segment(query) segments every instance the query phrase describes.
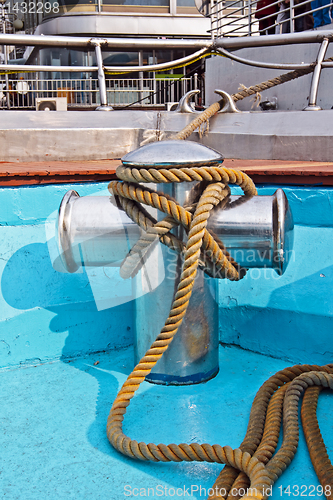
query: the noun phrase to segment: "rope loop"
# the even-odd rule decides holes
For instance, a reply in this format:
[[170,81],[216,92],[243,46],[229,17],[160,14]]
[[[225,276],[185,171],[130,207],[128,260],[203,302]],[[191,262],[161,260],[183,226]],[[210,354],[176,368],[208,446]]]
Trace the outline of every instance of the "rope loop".
[[[235,184],[240,186],[246,196],[253,196],[257,194],[253,181],[243,172],[233,169],[223,168],[219,165],[206,167],[161,169],[129,168],[122,165],[117,168],[117,176],[124,182],[114,181],[110,183],[109,189],[118,199],[121,206],[130,218],[139,225],[145,232],[126,257],[120,268],[120,274],[125,279],[135,276],[140,269],[144,259],[155,241],[159,240],[174,250],[185,255],[184,270],[186,270],[190,259],[197,261],[194,265],[204,270],[208,275],[233,280],[243,279],[245,273],[231,257],[220,240],[206,229],[209,213],[212,208],[223,202],[230,193],[229,184]],[[183,207],[169,196],[140,185],[142,183],[151,183],[188,182],[191,181],[205,182],[206,187],[199,201],[191,207]],[[176,238],[170,231],[176,225],[182,225],[189,234],[188,239],[191,249],[187,249],[184,243]],[[141,204],[145,204],[158,209],[166,214],[165,218],[158,222],[148,215]]]
[[[293,459],[298,445],[298,402],[304,391],[310,390],[320,392],[318,388],[333,388],[333,366],[299,365],[285,369],[268,379],[259,390],[253,402],[248,429],[244,440],[238,449],[234,450],[227,446],[194,443],[170,444],[139,443],[123,433],[122,425],[127,408],[140,385],[167,349],[181,324],[187,309],[198,267],[213,275],[218,269],[220,277],[236,280],[241,279],[243,275],[237,264],[231,257],[220,240],[206,229],[210,211],[216,206],[223,203],[230,192],[229,184],[238,184],[248,196],[257,195],[256,189],[251,179],[242,172],[217,166],[194,168],[151,169],[119,167],[116,172],[121,181],[110,182],[109,189],[118,199],[121,206],[132,220],[136,222],[145,232],[129,253],[121,268],[123,278],[134,276],[140,268],[143,257],[155,241],[159,240],[184,256],[183,268],[169,316],[159,335],[123,385],[116,398],[109,414],[107,425],[107,435],[112,446],[125,455],[143,461],[165,462],[198,461],[214,462],[226,465],[215,482],[210,500],[220,499],[229,500],[266,500],[271,494],[271,487]],[[191,205],[182,207],[170,196],[141,185],[143,183],[179,182],[197,181],[202,192]],[[323,469],[317,448],[310,444],[310,452],[316,463],[315,467],[324,484],[328,484],[327,473],[322,479]],[[141,205],[146,205],[159,209],[166,216],[158,223]],[[187,234],[186,243],[179,240],[170,231],[177,225],[183,226]],[[284,427],[283,443],[276,454],[282,419]],[[307,429],[306,433],[313,441],[313,433]],[[318,440],[326,451],[320,434]],[[324,464],[330,463],[326,452]],[[329,471],[333,479],[333,468],[330,464]],[[309,406],[308,399],[304,398],[305,406]]]
[[[202,461],[226,464],[213,486],[210,500],[266,500],[271,494],[272,486],[293,459],[297,449],[299,436],[298,421],[298,405],[300,397],[306,390],[302,411],[306,437],[313,462],[325,494],[332,491],[333,471],[318,426],[310,431],[308,423],[315,421],[315,408],[306,396],[309,390],[316,401],[322,387],[333,389],[333,364],[320,367],[316,365],[299,365],[282,370],[268,379],[259,390],[252,405],[248,427],[245,437],[239,448],[234,450],[227,446],[193,443],[169,444],[139,443],[123,433],[123,421],[128,406],[138,388],[170,345],[186,313],[198,267],[204,269],[209,275],[237,281],[245,274],[231,257],[220,240],[206,229],[211,209],[225,201],[230,192],[229,184],[239,185],[246,196],[255,196],[257,192],[252,180],[245,174],[237,170],[223,168],[219,165],[196,168],[185,168],[181,166],[168,169],[144,168],[129,168],[122,165],[117,170],[118,181],[111,182],[109,188],[127,215],[145,231],[143,235],[129,253],[121,267],[121,274],[125,279],[134,276],[140,268],[143,256],[148,252],[154,242],[158,240],[184,256],[182,271],[169,315],[159,335],[124,383],[113,404],[107,422],[107,436],[113,447],[126,456],[144,461],[163,462]],[[190,206],[181,206],[171,197],[140,185],[146,183],[192,182],[197,181],[202,189],[200,194]],[[219,104],[215,103],[178,134],[178,139],[183,139],[220,109]],[[141,205],[147,205],[158,209],[166,216],[158,223]],[[187,235],[187,242],[181,241],[170,232],[177,225],[183,226]],[[282,420],[284,429],[282,445],[276,454]],[[326,498],[333,500],[331,493]],[[310,407],[310,418],[307,412]]]

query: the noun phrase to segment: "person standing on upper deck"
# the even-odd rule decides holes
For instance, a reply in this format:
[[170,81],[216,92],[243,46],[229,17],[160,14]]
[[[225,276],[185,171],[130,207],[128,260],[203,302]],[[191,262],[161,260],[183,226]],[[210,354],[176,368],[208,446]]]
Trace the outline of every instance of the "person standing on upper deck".
[[285,0],[278,3],[279,9],[276,22],[277,24],[275,28],[275,34],[281,34],[290,33],[290,0]]
[[257,0],[257,7],[255,12],[255,16],[259,22],[259,27],[260,35],[273,34],[275,33],[275,29],[274,25],[276,21],[277,11],[277,5],[271,5],[276,2],[273,0]]
[[329,5],[331,3],[330,0],[313,0],[311,3],[311,7],[312,9],[316,9],[322,7],[324,7],[320,10],[316,11],[311,14],[313,14],[314,24],[314,28],[317,28],[321,26],[327,25],[332,23],[332,19],[330,10],[330,6],[325,8],[325,5]]

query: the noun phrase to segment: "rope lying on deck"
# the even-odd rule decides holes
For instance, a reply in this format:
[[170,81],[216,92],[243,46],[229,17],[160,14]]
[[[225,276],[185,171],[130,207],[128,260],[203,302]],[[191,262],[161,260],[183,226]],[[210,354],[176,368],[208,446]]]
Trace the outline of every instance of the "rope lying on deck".
[[[333,498],[333,469],[327,455],[326,449],[321,436],[315,413],[319,393],[322,387],[333,388],[333,364],[323,366],[311,365],[298,365],[284,369],[271,377],[265,382],[258,392],[252,406],[249,424],[245,438],[239,447],[244,452],[248,452],[266,465],[265,469],[271,480],[272,486],[294,457],[298,443],[298,402],[305,389],[305,394],[302,407],[302,419],[306,440],[314,467],[328,499]],[[223,492],[228,500],[236,500],[242,497],[242,492],[251,486],[248,477],[231,467],[225,467],[220,474],[213,487],[214,491]],[[283,419],[284,436],[282,446],[275,456],[271,458],[276,449],[279,437],[282,415]],[[208,498],[212,500],[224,498],[221,494],[213,495]]]
[[[212,489],[217,493],[211,499],[225,498],[236,499],[242,496],[235,494],[236,490],[251,488],[251,493],[243,498],[267,499],[269,489],[293,459],[298,443],[298,402],[304,390],[311,386],[333,387],[333,364],[322,367],[307,365],[296,366],[282,370],[268,380],[259,391],[253,403],[247,434],[239,449],[233,450],[227,446],[203,444],[169,444],[139,443],[123,433],[122,424],[126,410],[136,391],[171,343],[185,315],[200,260],[202,247],[207,249],[213,263],[221,272],[221,276],[233,280],[242,279],[238,267],[225,250],[221,241],[216,241],[206,228],[210,210],[224,199],[229,193],[228,184],[239,184],[247,195],[256,195],[255,185],[246,174],[232,169],[225,169],[220,166],[191,169],[139,169],[120,166],[116,173],[123,182],[115,181],[110,183],[110,189],[118,198],[128,215],[147,231],[132,250],[132,257],[148,248],[157,237],[170,246],[180,252],[184,250],[184,244],[169,232],[177,224],[182,224],[189,233],[185,249],[185,259],[181,277],[169,316],[160,334],[123,385],[114,402],[107,422],[107,435],[112,445],[120,452],[130,457],[142,460],[161,461],[206,461],[226,464]],[[201,181],[206,179],[206,187],[196,204],[185,208],[180,206],[172,198],[137,184],[144,182],[169,182],[195,179]],[[154,221],[138,203],[143,203],[159,209],[168,216],[161,222]],[[272,459],[279,437],[282,414],[284,427],[283,445]],[[126,277],[131,275],[133,264],[130,259],[128,268],[123,270]],[[318,464],[317,469],[322,470],[321,460],[316,453],[314,459]]]

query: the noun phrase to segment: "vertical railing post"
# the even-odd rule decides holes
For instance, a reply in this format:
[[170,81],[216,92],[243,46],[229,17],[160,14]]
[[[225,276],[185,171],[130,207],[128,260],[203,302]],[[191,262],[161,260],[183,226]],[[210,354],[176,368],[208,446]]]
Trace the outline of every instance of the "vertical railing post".
[[176,16],[177,12],[177,1],[175,0],[170,0],[169,5],[169,11],[170,15],[175,16]]
[[252,34],[252,0],[247,0],[248,6],[248,35],[251,36]]
[[[4,3],[1,3],[1,9],[2,9],[1,13],[1,17],[3,30],[3,34],[6,34],[6,10],[5,12],[6,7]],[[6,90],[6,104],[8,109],[10,109],[10,103],[9,82],[9,78],[7,73],[5,74]],[[3,44],[4,58],[4,64],[7,65],[8,63],[8,50],[7,45]]]
[[219,38],[223,30],[222,29],[222,24],[223,0],[216,0],[215,4],[216,8],[216,25],[217,27],[216,38]]
[[156,105],[157,103],[157,90],[156,79],[156,75],[154,71],[153,76],[153,104]]
[[[140,105],[142,104],[143,94],[143,73],[141,70],[139,73],[139,93],[138,98],[139,96]],[[143,51],[141,50],[139,50],[139,56],[138,58],[139,66],[143,66]]]
[[318,54],[315,67],[312,78],[310,92],[309,97],[308,106],[304,108],[304,111],[316,111],[323,109],[318,105],[316,104],[319,84],[322,66],[323,61],[330,41],[326,38],[324,38],[321,44]]
[[[168,82],[167,86],[169,95],[169,101],[171,102],[175,102],[174,81],[174,79],[172,82],[171,78]],[[174,72],[174,70],[172,69],[170,69],[172,75]],[[172,50],[172,56],[171,56],[173,59],[173,52]]]
[[[39,80],[41,80],[39,76],[39,74],[37,71],[36,76],[36,95],[35,99],[40,97],[40,85],[41,81]],[[35,102],[36,104],[36,99]]]
[[225,6],[224,0],[219,0],[220,5],[218,7],[218,11],[217,15],[219,16],[219,30],[218,37],[223,36],[223,10]]
[[290,33],[293,33],[294,31],[294,0],[290,0],[289,8],[290,10]]
[[98,68],[98,80],[100,96],[100,106],[97,107],[96,110],[101,111],[109,111],[114,109],[110,106],[108,106],[107,100],[107,96],[105,76],[104,69],[102,53],[101,47],[101,43],[97,41],[94,41],[95,49],[96,60]]
[[[196,72],[194,75],[194,90],[197,90],[198,88],[198,75]],[[198,96],[199,95],[195,94],[194,99],[196,105],[198,105]]]
[[214,11],[214,0],[210,0],[210,8],[211,26],[211,40],[213,43],[216,37],[216,36],[214,32],[215,28],[214,24],[216,21],[215,16],[216,18],[216,14]]
[[[5,74],[6,90],[6,104],[8,109],[11,109],[10,101],[9,84],[9,78],[7,73]],[[7,62],[4,63],[7,64]]]

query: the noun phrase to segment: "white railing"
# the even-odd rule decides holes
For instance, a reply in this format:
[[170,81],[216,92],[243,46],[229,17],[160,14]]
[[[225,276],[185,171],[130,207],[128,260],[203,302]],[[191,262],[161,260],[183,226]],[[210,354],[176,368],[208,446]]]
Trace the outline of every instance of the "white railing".
[[310,0],[301,0],[297,2],[293,0],[286,2],[279,0],[273,1],[268,5],[262,6],[262,0],[238,0],[234,1],[218,0],[214,0],[211,4],[211,30],[213,39],[217,39],[224,36],[244,36],[301,32],[321,26],[329,25],[332,21],[332,11],[333,1],[316,8],[317,3]]
[[[200,40],[191,40],[189,48],[201,48],[190,55],[170,62],[135,66],[103,67],[102,47],[119,47],[119,43],[126,45],[140,43],[142,47],[151,46],[151,40],[145,39],[121,42],[117,39],[87,39],[79,37],[12,35],[0,35],[0,44],[7,46],[13,44],[32,46],[57,46],[62,47],[95,46],[97,67],[28,65],[0,65],[0,72],[3,76],[1,86],[1,107],[32,107],[38,96],[49,98],[53,96],[64,97],[61,93],[66,93],[70,96],[75,95],[73,105],[89,104],[94,97],[98,109],[107,109],[109,103],[112,104],[111,94],[115,100],[120,99],[119,105],[123,107],[149,101],[147,105],[156,105],[156,100],[161,99],[165,104],[173,99],[179,100],[180,95],[171,92],[171,85],[186,85],[187,78],[183,77],[176,81],[154,79],[120,80],[106,78],[106,74],[117,73],[151,73],[181,67],[209,55],[213,52],[219,53],[242,64],[273,69],[293,70],[306,69],[313,73],[307,109],[318,109],[316,102],[320,77],[322,68],[333,68],[333,60],[324,58],[332,37],[332,29],[323,29],[318,31],[306,30],[300,33],[280,34],[265,36],[234,36],[214,38],[209,42]],[[279,45],[300,44],[305,43],[320,43],[317,59],[310,63],[285,63],[263,62],[246,59],[234,53],[235,50],[247,47],[261,47]],[[97,70],[98,77],[94,86],[86,88],[88,79],[74,80],[70,79],[44,80],[33,79],[20,81],[9,78],[9,73],[48,72],[93,74]],[[170,48],[170,40],[156,40],[155,42],[159,47]],[[179,87],[182,96],[186,90],[197,89],[196,77],[189,88]],[[60,82],[75,82],[79,82],[79,88],[71,83],[69,87]],[[292,15],[289,24],[294,23],[297,17]],[[132,97],[131,102],[125,101],[130,93]],[[249,0],[249,8],[256,3]],[[315,13],[324,9],[320,8],[311,11]],[[248,14],[247,20],[251,23],[251,18]],[[278,20],[273,26],[279,25]],[[98,95],[96,82],[98,82]],[[175,43],[185,42],[181,40]],[[220,15],[218,10],[216,16]]]
[[[63,97],[67,98],[67,108],[88,108],[100,105],[99,79],[90,78],[82,79],[41,79],[37,77],[32,78],[0,80],[0,109],[36,109],[36,98],[48,99]],[[151,78],[129,79],[106,79],[107,104],[115,107],[150,107],[164,105],[169,102],[177,102],[187,92],[198,88],[200,84],[197,74],[191,77],[173,78]]]
[[[100,103],[99,109],[108,109],[106,74],[132,73],[157,72],[185,66],[199,59],[209,53],[210,42],[202,40],[154,40],[154,47],[175,48],[200,49],[187,56],[171,61],[153,64],[133,66],[104,66],[102,50],[113,47],[119,47],[123,52],[127,47],[134,51],[135,47],[142,49],[147,46],[151,47],[152,39],[136,39],[96,38],[61,36],[27,35],[14,35],[0,34],[0,43],[6,47],[12,44],[22,46],[36,46],[51,47],[55,46],[68,47],[85,47],[94,48],[96,61],[96,66],[28,65],[22,64],[12,65],[8,64],[7,48],[5,52],[4,64],[0,66],[0,71],[5,77],[6,86],[4,96],[7,107],[11,106],[10,89],[15,96],[18,92],[9,83],[9,73],[55,72],[72,74],[77,73],[97,72]],[[144,89],[143,78],[139,78],[138,87],[134,90],[139,92],[139,101],[141,102],[160,92],[159,90]],[[26,90],[24,95],[28,96],[39,91],[38,87]],[[142,93],[149,90],[149,96]],[[16,99],[18,104],[20,100]]]

